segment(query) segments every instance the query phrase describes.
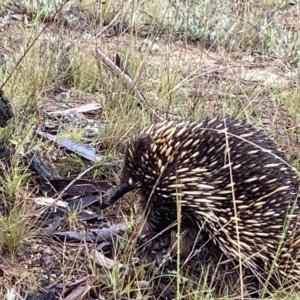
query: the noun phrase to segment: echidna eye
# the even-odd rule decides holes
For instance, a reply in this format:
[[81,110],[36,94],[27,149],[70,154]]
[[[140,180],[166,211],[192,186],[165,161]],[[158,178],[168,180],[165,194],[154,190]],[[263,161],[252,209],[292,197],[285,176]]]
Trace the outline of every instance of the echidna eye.
[[128,184],[132,186],[133,185],[133,181],[131,177],[130,179],[129,177]]

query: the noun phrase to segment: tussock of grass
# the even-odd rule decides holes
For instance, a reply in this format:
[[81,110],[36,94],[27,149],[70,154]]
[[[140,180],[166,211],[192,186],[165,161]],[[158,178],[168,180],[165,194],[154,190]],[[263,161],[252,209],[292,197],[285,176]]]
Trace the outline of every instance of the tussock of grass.
[[26,247],[26,243],[29,243],[32,236],[34,236],[34,228],[31,224],[29,216],[25,214],[24,209],[26,207],[20,207],[16,206],[12,208],[12,209],[8,207],[9,212],[7,212],[7,215],[3,214],[0,215],[0,224],[1,228],[0,239],[0,248],[2,253],[8,253],[13,260],[14,255],[19,251],[22,251],[23,248]]

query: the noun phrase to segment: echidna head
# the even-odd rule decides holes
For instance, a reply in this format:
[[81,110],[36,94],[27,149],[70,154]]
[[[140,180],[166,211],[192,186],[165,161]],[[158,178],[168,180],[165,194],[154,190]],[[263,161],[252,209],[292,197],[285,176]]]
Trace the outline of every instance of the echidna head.
[[141,187],[142,181],[145,177],[143,173],[145,169],[145,165],[142,164],[145,163],[144,158],[149,149],[151,143],[151,139],[150,135],[146,134],[135,137],[131,139],[126,148],[124,158],[124,164],[120,178],[120,182],[116,189],[110,194],[102,204],[101,208],[107,207],[113,204],[125,194],[128,192]]

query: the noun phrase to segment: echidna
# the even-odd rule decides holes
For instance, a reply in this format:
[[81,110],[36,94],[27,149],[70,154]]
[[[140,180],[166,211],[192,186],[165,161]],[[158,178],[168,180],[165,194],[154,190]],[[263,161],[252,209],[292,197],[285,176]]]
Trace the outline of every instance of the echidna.
[[261,285],[268,277],[273,285],[300,283],[300,229],[297,225],[299,213],[299,201],[297,196],[299,185],[295,171],[288,163],[285,156],[271,139],[248,123],[227,117],[206,117],[202,122],[185,122],[166,121],[152,125],[130,140],[125,150],[124,165],[121,175],[120,183],[116,189],[103,203],[102,208],[111,205],[127,192],[138,189],[141,197],[139,203],[145,214],[147,227],[157,234],[178,221],[178,204],[181,208],[181,229],[189,232],[189,243],[199,234],[206,239],[206,243],[218,259],[224,262],[229,261],[235,272],[246,270],[244,274],[252,274]]

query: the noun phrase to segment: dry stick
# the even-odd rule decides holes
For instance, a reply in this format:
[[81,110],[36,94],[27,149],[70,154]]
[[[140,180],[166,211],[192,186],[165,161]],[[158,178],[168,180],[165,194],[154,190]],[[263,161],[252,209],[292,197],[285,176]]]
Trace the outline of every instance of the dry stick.
[[75,287],[83,283],[87,282],[90,277],[90,275],[88,275],[81,278],[80,279],[75,281],[76,282],[71,283],[64,287],[62,294],[62,296],[63,296],[67,294]]
[[145,97],[141,91],[137,88],[131,77],[127,74],[119,67],[109,58],[98,48],[96,51],[98,56],[109,69],[124,82],[127,86],[131,88],[141,103],[142,104],[146,106],[147,105],[147,101]]
[[78,180],[82,178],[82,176],[83,176],[87,173],[94,168],[95,168],[96,165],[93,165],[81,173],[75,178],[60,192],[57,197],[57,200],[61,198],[66,191]]
[[[98,48],[96,50],[97,56],[112,72],[114,74],[119,78],[121,79],[124,84],[128,87],[139,100],[140,104],[145,107],[146,111],[149,110],[148,104],[146,98],[143,93],[139,90],[136,84],[130,76],[123,70],[119,67],[106,55]],[[164,119],[158,115],[154,110],[151,110],[152,115],[156,118],[161,121]]]

